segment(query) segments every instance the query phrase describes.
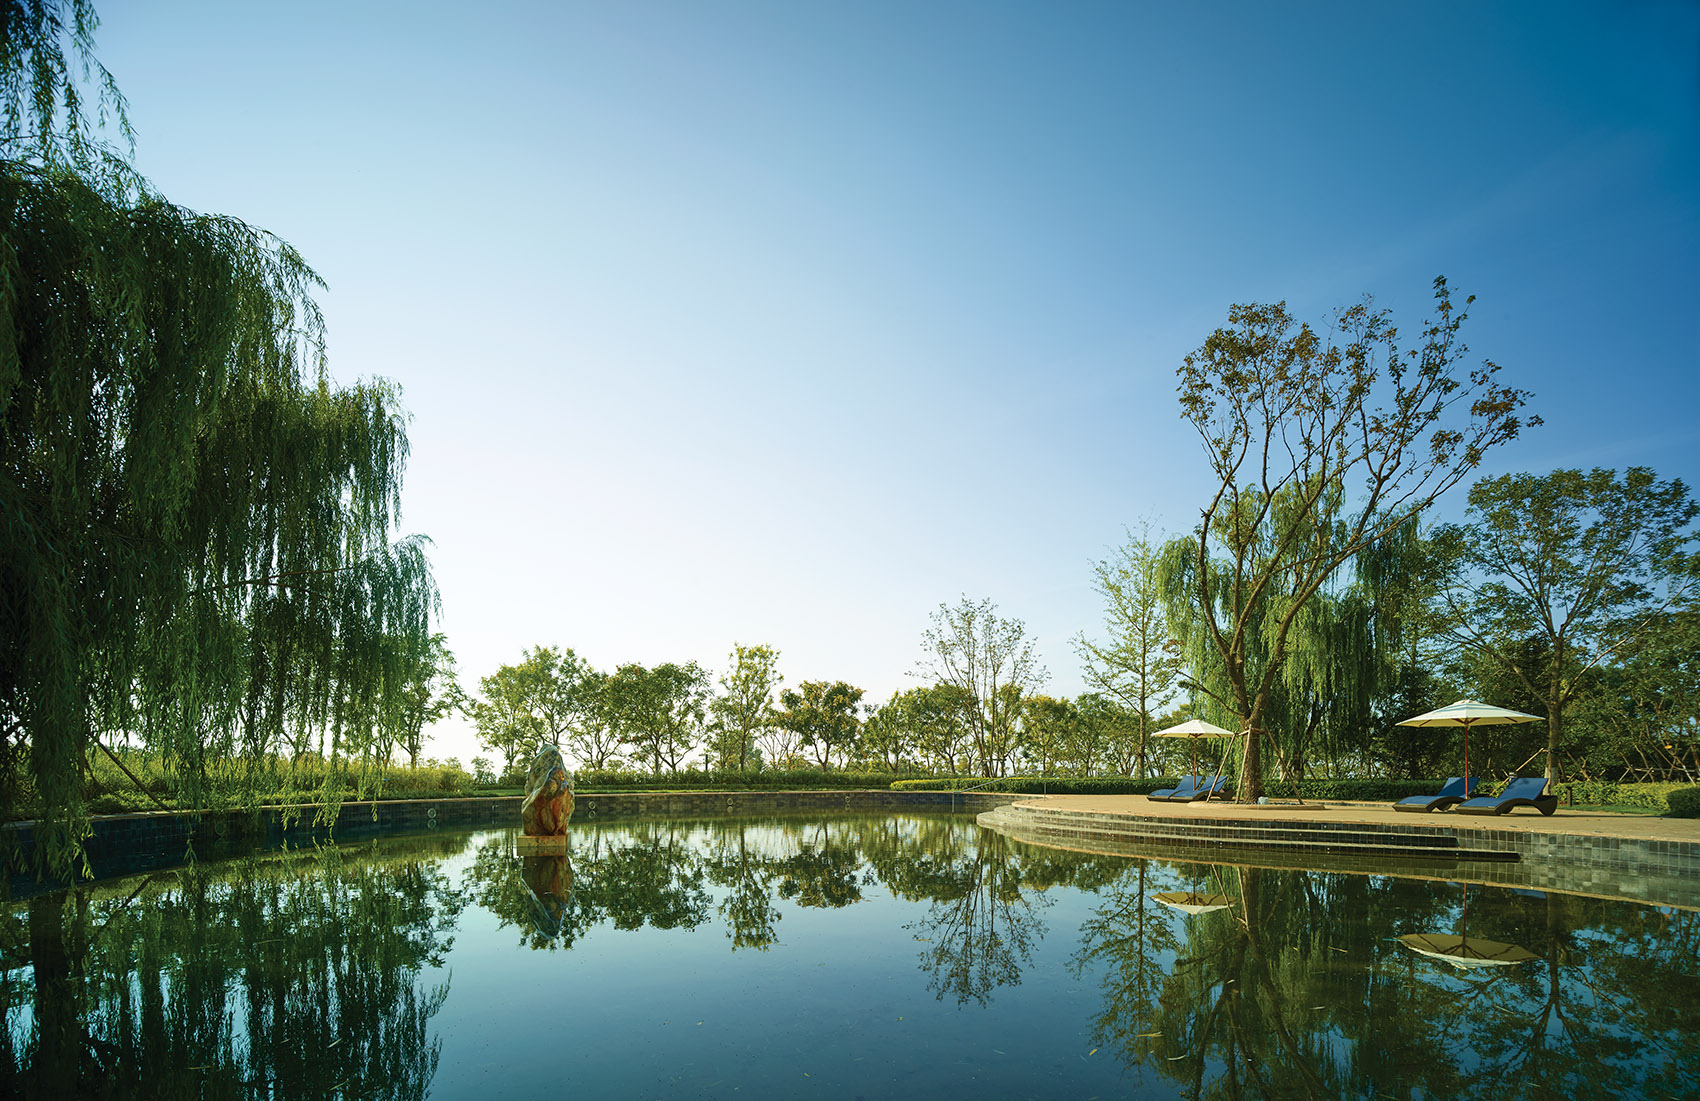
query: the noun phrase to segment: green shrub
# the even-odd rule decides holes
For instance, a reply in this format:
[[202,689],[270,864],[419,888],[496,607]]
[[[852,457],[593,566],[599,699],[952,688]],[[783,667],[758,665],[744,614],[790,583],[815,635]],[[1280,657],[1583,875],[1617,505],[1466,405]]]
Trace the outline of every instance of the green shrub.
[[815,769],[743,771],[735,770],[689,770],[676,773],[655,773],[621,770],[597,770],[583,769],[574,774],[574,791],[600,793],[621,791],[672,790],[831,790],[888,788],[899,778],[897,774]]
[[1033,794],[1144,794],[1176,786],[1178,778],[1150,778],[1138,780],[1126,777],[1046,777],[1021,776],[997,778],[973,777],[951,777],[897,780],[890,785],[893,790],[932,791],[960,791],[969,789],[987,792]]
[[1316,801],[1334,800],[1379,803],[1392,803],[1409,796],[1437,794],[1445,783],[1445,779],[1400,779],[1347,777],[1343,778],[1311,778],[1300,781],[1267,780],[1264,786],[1264,794],[1271,798],[1298,798]]
[[1676,785],[1666,796],[1667,812],[1670,816],[1685,818],[1700,818],[1700,785]]
[[1613,783],[1594,781],[1572,781],[1555,785],[1562,802],[1594,806],[1611,806],[1634,807],[1665,813],[1673,809],[1667,799],[1671,794],[1691,785],[1675,783]]

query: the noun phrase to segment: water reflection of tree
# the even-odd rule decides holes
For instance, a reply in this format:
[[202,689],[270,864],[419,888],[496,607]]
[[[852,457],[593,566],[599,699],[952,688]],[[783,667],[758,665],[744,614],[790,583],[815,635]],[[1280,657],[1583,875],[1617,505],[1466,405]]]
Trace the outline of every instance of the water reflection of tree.
[[[333,1094],[423,1099],[436,1068],[440,1044],[428,1029],[448,987],[422,988],[419,974],[447,953],[461,905],[440,869],[440,859],[465,841],[434,839],[406,850],[326,847],[315,853],[259,857],[39,896],[8,912],[4,949],[7,980],[0,990],[10,1028],[0,1047],[0,1094],[48,1097],[321,1097]],[[19,1027],[27,1014],[35,1028]]]
[[740,821],[714,831],[705,864],[705,873],[711,883],[727,889],[717,908],[735,950],[749,948],[765,950],[778,940],[777,927],[780,917],[773,891],[775,872],[772,859],[752,844],[750,823]]
[[1394,933],[1451,930],[1463,917],[1462,888],[1391,878],[1232,868],[1221,871],[1234,902],[1229,909],[1188,917],[1151,905],[1151,894],[1186,882],[1184,870],[1155,865],[1130,870],[1084,927],[1075,973],[1100,972],[1105,992],[1095,1038],[1130,1067],[1149,1067],[1190,1097],[1425,1096],[1502,1097],[1684,1095],[1694,1079],[1697,1004],[1696,916],[1555,894],[1545,899],[1478,887],[1471,896],[1467,931],[1530,948],[1540,959],[1514,967],[1462,972],[1404,950]]
[[[707,920],[709,897],[704,887],[705,871],[701,855],[687,843],[687,829],[680,823],[644,822],[614,828],[575,828],[570,857],[561,857],[563,868],[548,877],[534,864],[529,870],[511,831],[493,835],[483,840],[465,874],[464,888],[469,898],[495,915],[503,926],[513,925],[521,931],[521,942],[533,948],[569,948],[593,927],[606,922],[626,931],[649,925],[658,929],[694,928]],[[539,889],[558,885],[567,887],[565,894],[549,900],[540,896]]]
[[1006,837],[989,832],[982,833],[975,847],[931,861],[927,871],[929,906],[926,916],[908,926],[927,946],[921,953],[922,969],[929,973],[929,987],[941,1001],[948,995],[961,1004],[971,1001],[984,1005],[996,987],[1018,984],[1035,942],[1043,936],[1044,928],[1041,912],[1051,902],[1039,889],[1023,887],[1020,866]]
[[[1700,1016],[1700,959],[1696,952],[1700,915],[1687,911],[1665,912],[1571,895],[1532,896],[1474,889],[1467,899],[1469,933],[1518,944],[1536,954],[1536,960],[1490,973],[1451,974],[1437,967],[1416,968],[1413,981],[1444,1001],[1448,1041],[1455,1058],[1468,1068],[1460,1093],[1475,1096],[1506,1092],[1504,1083],[1518,1083],[1515,1093],[1540,1097],[1591,1095],[1607,1089],[1622,1096],[1681,1096],[1692,1091],[1700,1060],[1693,1043]],[[1461,922],[1466,900],[1454,903]]]

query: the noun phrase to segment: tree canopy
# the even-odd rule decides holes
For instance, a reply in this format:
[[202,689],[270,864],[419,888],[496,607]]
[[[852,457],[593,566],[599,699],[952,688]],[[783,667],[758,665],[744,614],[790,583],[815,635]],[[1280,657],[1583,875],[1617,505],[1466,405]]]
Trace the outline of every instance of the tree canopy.
[[1526,392],[1498,385],[1492,361],[1460,371],[1467,349],[1459,336],[1467,312],[1455,307],[1445,279],[1435,280],[1435,312],[1413,347],[1403,343],[1389,313],[1366,301],[1337,311],[1325,333],[1297,321],[1283,304],[1231,306],[1228,321],[1185,358],[1178,372],[1181,411],[1200,436],[1215,482],[1195,530],[1171,556],[1169,574],[1182,578],[1199,629],[1218,658],[1225,689],[1219,700],[1244,730],[1242,801],[1261,794],[1268,707],[1283,675],[1295,632],[1334,572],[1375,540],[1402,527],[1477,466],[1486,450],[1518,435]]
[[341,389],[329,378],[316,274],[288,244],[235,218],[191,212],[156,194],[95,138],[83,108],[79,71],[94,74],[98,124],[110,110],[127,138],[121,96],[90,53],[95,22],[89,3],[34,0],[1,6],[0,98],[0,470],[0,749],[16,782],[3,795],[7,812],[34,803],[41,851],[58,873],[72,870],[87,826],[78,781],[87,756],[111,739],[137,738],[163,754],[190,800],[202,799],[210,760],[242,759],[251,773],[310,747],[335,759],[368,758],[376,731],[392,735],[407,722],[406,686],[416,681],[437,600],[420,539],[394,541],[407,443],[397,388],[379,380]]
[[1447,525],[1437,535],[1459,566],[1444,596],[1453,638],[1511,674],[1546,711],[1549,780],[1558,778],[1555,754],[1564,743],[1566,711],[1594,671],[1613,659],[1628,660],[1630,647],[1662,636],[1673,623],[1670,614],[1693,607],[1700,566],[1692,525],[1700,510],[1681,480],[1660,481],[1648,468],[1629,468],[1620,478],[1615,471],[1560,469],[1545,475],[1509,474],[1479,481],[1470,491],[1466,525]]

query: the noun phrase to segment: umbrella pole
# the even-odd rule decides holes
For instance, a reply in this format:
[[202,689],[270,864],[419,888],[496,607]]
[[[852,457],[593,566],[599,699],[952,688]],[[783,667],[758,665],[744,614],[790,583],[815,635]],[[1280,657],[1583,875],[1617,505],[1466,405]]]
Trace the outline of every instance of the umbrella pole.
[[1462,721],[1464,748],[1463,784],[1466,795],[1470,792],[1469,778],[1468,735],[1472,719],[1467,718]]

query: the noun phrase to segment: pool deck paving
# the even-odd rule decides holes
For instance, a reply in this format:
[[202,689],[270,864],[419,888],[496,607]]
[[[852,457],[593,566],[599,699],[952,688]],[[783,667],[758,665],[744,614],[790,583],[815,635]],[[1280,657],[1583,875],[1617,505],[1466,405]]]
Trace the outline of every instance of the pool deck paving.
[[1332,801],[1312,802],[1278,801],[1263,805],[1222,802],[1181,804],[1153,801],[1138,795],[1025,795],[978,817],[982,825],[1028,843],[1116,855],[1461,880],[1700,909],[1700,821],[1561,807],[1549,817],[1527,808],[1504,815],[1398,812],[1387,804]]
[[1561,807],[1550,817],[1523,808],[1501,816],[1467,815],[1451,812],[1416,813],[1395,811],[1387,804],[1337,801],[1297,802],[1285,800],[1261,806],[1224,802],[1178,804],[1153,801],[1141,795],[1050,795],[1022,798],[1015,806],[1029,804],[1090,814],[1164,818],[1179,821],[1254,822],[1267,823],[1290,820],[1348,825],[1380,825],[1448,830],[1503,830],[1530,833],[1700,843],[1700,819],[1685,819]]

